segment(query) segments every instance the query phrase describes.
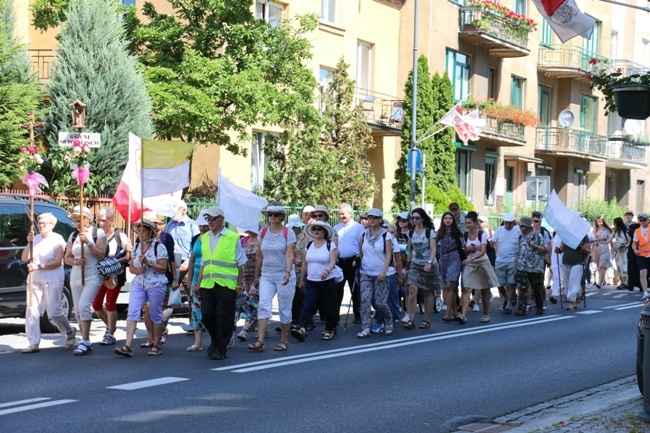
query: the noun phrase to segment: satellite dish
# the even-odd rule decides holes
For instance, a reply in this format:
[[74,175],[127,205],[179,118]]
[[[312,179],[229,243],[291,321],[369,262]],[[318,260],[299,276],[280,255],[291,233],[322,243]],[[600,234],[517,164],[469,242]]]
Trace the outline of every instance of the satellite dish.
[[641,120],[637,119],[626,119],[624,125],[624,131],[630,135],[637,135],[641,132],[643,128],[643,124]]
[[572,126],[575,120],[575,116],[573,112],[568,109],[564,109],[559,115],[558,119],[558,123],[564,128],[568,128]]

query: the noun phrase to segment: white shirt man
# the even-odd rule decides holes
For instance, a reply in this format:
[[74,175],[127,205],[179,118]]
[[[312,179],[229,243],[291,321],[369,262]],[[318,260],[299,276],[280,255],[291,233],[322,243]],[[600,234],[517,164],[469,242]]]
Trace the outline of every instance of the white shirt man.
[[[347,282],[351,290],[354,286],[354,279],[358,264],[356,259],[359,255],[360,249],[360,239],[363,234],[364,230],[363,226],[352,219],[352,207],[348,204],[340,204],[338,211],[338,215],[341,222],[334,227],[334,232],[338,234],[338,247],[339,253],[338,266],[343,270],[344,280],[338,285],[339,307],[342,302],[345,283]],[[355,319],[355,322],[360,320],[360,301],[358,288],[352,291],[353,310]]]
[[515,224],[515,215],[507,213],[502,216],[504,224],[495,231],[492,238],[496,251],[495,272],[500,285],[500,291],[505,287],[507,291],[509,302],[504,308],[503,314],[511,314],[511,307],[516,301],[516,281],[514,273],[515,256],[517,247],[517,244],[521,231]]

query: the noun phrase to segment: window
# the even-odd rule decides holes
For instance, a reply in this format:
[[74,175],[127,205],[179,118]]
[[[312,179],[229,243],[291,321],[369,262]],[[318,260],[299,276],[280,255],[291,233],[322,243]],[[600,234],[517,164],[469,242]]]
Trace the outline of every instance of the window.
[[515,0],[514,3],[514,11],[517,13],[525,16],[527,11],[526,10],[526,4],[527,0]]
[[357,60],[356,83],[358,89],[372,90],[372,45],[366,42],[358,41],[357,46]]
[[263,0],[257,0],[256,5],[255,14],[255,18],[266,21],[271,27],[276,27],[283,16],[284,8],[281,4]]
[[602,24],[596,20],[590,39],[585,39],[583,36],[583,49],[589,52],[587,54],[589,57],[593,54],[599,54],[600,25]]
[[550,25],[546,19],[542,18],[541,36],[540,43],[546,45],[550,45],[552,42],[552,30],[550,26]]
[[255,191],[263,188],[263,185],[265,173],[268,166],[268,159],[265,153],[265,143],[267,134],[262,132],[253,132],[253,140],[251,144],[251,190]]
[[580,126],[584,131],[591,132],[595,132],[596,126],[596,117],[597,99],[589,95],[581,94],[580,113]]
[[488,155],[486,156],[485,171],[485,205],[493,205],[495,201],[494,195],[497,175],[497,157],[492,152],[488,152]]
[[457,149],[456,154],[456,183],[463,194],[470,197],[471,165],[471,158],[472,152],[467,150]]
[[611,32],[610,51],[610,59],[618,59],[618,32],[614,31]]
[[487,88],[488,93],[487,95],[488,99],[496,99],[497,91],[496,92],[497,80],[497,73],[495,69],[490,67],[489,69],[488,67],[488,90]]
[[336,18],[337,6],[337,0],[321,0],[321,9],[320,16],[321,20],[326,22],[333,23],[337,22]]
[[334,77],[334,70],[321,66],[319,70],[319,84],[324,87],[322,88],[323,92],[327,86],[333,81]]
[[551,108],[551,89],[547,86],[539,85],[538,96],[539,105],[538,109],[538,113],[540,120],[540,125],[549,126],[551,121],[551,116],[550,112]]
[[510,103],[522,110],[524,106],[523,94],[524,96],[524,85],[525,79],[517,77],[513,75],[511,81],[511,96]]
[[458,52],[451,50],[447,50],[446,59],[446,69],[453,86],[454,96],[455,102],[465,99],[469,93],[470,89],[470,57]]
[[126,6],[136,6],[136,0],[120,0],[121,3]]

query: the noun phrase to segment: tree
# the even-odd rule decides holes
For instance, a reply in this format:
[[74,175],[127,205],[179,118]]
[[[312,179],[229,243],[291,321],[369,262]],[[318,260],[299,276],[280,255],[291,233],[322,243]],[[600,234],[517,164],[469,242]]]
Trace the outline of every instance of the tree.
[[[427,159],[430,170],[432,182],[438,185],[444,190],[448,191],[450,187],[456,183],[455,172],[455,160],[456,150],[454,142],[455,140],[455,132],[453,128],[446,128],[435,135],[435,151],[432,152],[431,159]],[[442,77],[436,72],[432,79],[432,90],[435,100],[435,109],[433,113],[433,118],[434,122],[438,122],[454,105],[453,90],[452,84],[446,71]]]
[[29,145],[27,129],[21,129],[20,125],[29,123],[29,114],[31,110],[38,111],[42,106],[42,92],[34,76],[30,71],[30,63],[25,49],[17,43],[13,35],[14,21],[12,0],[0,0],[0,159],[2,163],[0,167],[0,187],[10,187],[21,174],[21,170],[18,164],[20,149]]
[[361,108],[354,105],[355,93],[355,83],[348,75],[348,66],[341,57],[330,82],[321,96],[321,123],[319,128],[302,128],[302,132],[296,135],[289,133],[282,134],[269,151],[272,161],[265,183],[265,194],[295,205],[311,203],[324,204],[329,207],[334,207],[343,202],[348,203],[357,208],[367,206],[377,189],[376,182],[369,170],[370,165],[363,154],[376,146]]
[[[413,81],[413,70],[411,70],[405,85],[405,95],[403,106],[405,113],[402,135],[402,156],[398,162],[398,167],[395,173],[393,208],[395,210],[410,209],[410,175],[406,173],[407,154],[411,148],[412,142],[411,127],[412,123],[410,114],[412,109],[413,95],[412,91]],[[433,116],[435,109],[433,91],[427,57],[421,55],[418,60],[417,98],[416,123],[416,141],[431,133],[434,123]],[[430,183],[434,176],[433,165],[429,162],[434,160],[435,145],[433,137],[429,137],[416,145],[426,156],[426,181]],[[419,174],[416,179],[416,197],[421,194],[421,182]]]
[[51,80],[46,89],[50,99],[51,109],[45,120],[45,132],[50,148],[49,175],[52,179],[51,184],[54,193],[73,193],[77,190],[76,184],[70,177],[69,165],[62,160],[67,148],[58,147],[58,131],[71,131],[70,103],[78,99],[87,104],[85,131],[101,133],[101,148],[92,151],[91,166],[92,176],[87,188],[90,193],[112,193],[119,181],[127,161],[129,132],[147,138],[152,136],[153,130],[150,118],[151,106],[142,75],[137,66],[136,58],[129,55],[123,20],[116,2],[100,0],[72,0],[66,14],[67,22],[62,27],[56,52],[57,56],[52,68]]

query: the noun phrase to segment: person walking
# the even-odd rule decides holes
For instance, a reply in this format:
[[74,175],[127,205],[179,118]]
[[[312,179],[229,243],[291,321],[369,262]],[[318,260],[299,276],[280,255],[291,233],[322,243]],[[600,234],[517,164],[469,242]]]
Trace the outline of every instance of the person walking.
[[606,275],[607,269],[611,268],[610,240],[612,232],[603,215],[601,215],[596,218],[593,230],[594,238],[594,242],[592,245],[592,257],[593,261],[597,266],[597,275],[598,277],[595,286],[599,289],[606,285]]
[[343,271],[344,279],[338,286],[339,312],[344,295],[344,289],[346,282],[350,288],[353,307],[354,319],[353,323],[359,323],[360,317],[360,292],[359,287],[355,287],[354,281],[359,263],[360,239],[364,231],[363,226],[352,219],[352,207],[347,203],[339,205],[338,212],[340,223],[334,226],[334,230],[338,235],[338,244],[339,256],[337,264]]
[[[98,273],[96,264],[106,256],[106,235],[102,229],[98,229],[91,225],[93,217],[88,208],[76,206],[68,216],[73,222],[78,230],[70,235],[66,249],[65,264],[72,266],[70,280],[74,304],[75,316],[80,328],[82,339],[73,353],[77,355],[87,355],[92,353],[92,345],[90,341],[90,331],[92,320],[92,312],[91,307],[102,283],[102,278]],[[83,213],[83,226],[80,220]],[[82,248],[85,252],[82,259]]]
[[546,240],[542,234],[534,230],[532,218],[524,215],[519,221],[519,225],[521,232],[517,244],[517,248],[515,256],[515,274],[519,288],[518,309],[516,316],[526,316],[526,305],[529,283],[533,291],[536,305],[536,314],[541,316],[544,312],[543,308],[544,272],[545,266],[544,257],[548,252]]
[[571,247],[562,242],[559,247],[555,249],[555,253],[562,254],[562,263],[563,267],[562,272],[564,282],[566,289],[566,297],[569,302],[567,310],[571,311],[578,308],[578,296],[581,292],[581,283],[584,271],[585,263],[590,253],[590,244],[589,237],[585,236],[576,248]]
[[270,225],[260,230],[260,246],[257,251],[255,267],[255,278],[253,285],[259,287],[258,319],[258,333],[256,342],[248,345],[249,349],[255,351],[263,351],[265,347],[265,338],[269,320],[272,316],[272,302],[277,294],[280,319],[281,336],[280,343],[274,347],[275,351],[288,351],[288,336],[290,332],[293,297],[295,292],[296,280],[294,265],[296,238],[295,233],[283,224],[286,213],[285,207],[279,202],[275,201],[270,203],[262,213],[269,217]]
[[148,314],[153,324],[153,342],[147,354],[151,356],[158,356],[162,354],[161,341],[165,325],[163,321],[163,305],[166,294],[168,281],[165,274],[169,258],[165,245],[157,239],[157,228],[155,220],[142,219],[133,224],[132,229],[139,236],[133,251],[133,256],[129,266],[130,272],[135,276],[131,284],[131,288],[127,318],[126,339],[124,345],[113,349],[116,354],[127,357],[132,357],[132,346],[138,320],[141,316],[141,310],[147,301],[149,305]]
[[[41,338],[40,322],[41,312],[41,307],[43,303],[48,316],[62,334],[66,336],[65,348],[69,349],[74,345],[76,332],[67,319],[62,306],[62,299],[65,275],[64,274],[63,260],[66,243],[62,236],[52,231],[57,223],[56,217],[49,212],[38,215],[37,224],[40,233],[36,235],[29,234],[27,238],[28,245],[22,252],[21,260],[25,261],[29,260],[27,267],[32,287],[32,292],[27,294],[28,301],[25,314],[25,332],[30,346],[20,351],[26,354],[39,352],[39,346]],[[33,255],[30,257],[30,245],[33,245]]]
[[202,340],[202,331],[204,327],[202,320],[200,297],[194,293],[199,284],[199,277],[202,260],[202,251],[201,236],[209,231],[205,210],[201,210],[198,217],[193,223],[199,227],[199,233],[193,237],[191,245],[191,250],[187,272],[187,278],[190,284],[191,292],[189,303],[191,310],[191,330],[194,337],[194,343],[185,350],[191,352],[200,351],[203,349]]
[[220,207],[214,206],[205,210],[210,230],[201,237],[202,253],[202,264],[199,277],[199,288],[195,289],[195,294],[200,296],[203,322],[211,338],[211,342],[206,354],[213,360],[223,360],[227,358],[227,348],[233,335],[235,314],[235,299],[244,292],[241,280],[243,266],[247,259],[237,233],[224,227],[224,212]]
[[609,242],[614,255],[614,259],[616,264],[619,283],[617,289],[627,288],[628,272],[627,250],[631,242],[631,239],[627,233],[628,228],[626,227],[622,218],[616,217],[614,220],[614,230],[609,238]]
[[448,322],[456,320],[457,312],[458,285],[461,268],[461,250],[464,255],[463,234],[457,226],[452,212],[446,212],[442,215],[441,224],[438,230],[437,237],[438,241],[437,250],[439,257],[438,263],[441,279],[444,283],[443,299],[447,307],[446,313],[441,320]]
[[649,222],[647,213],[642,213],[637,216],[637,221],[640,225],[634,232],[632,247],[633,252],[636,256],[636,261],[639,272],[639,276],[641,288],[644,294],[641,299],[641,301],[645,301],[650,295],[648,291],[648,269],[650,266],[650,235],[648,231]]
[[518,240],[521,233],[520,228],[515,225],[515,216],[509,212],[502,215],[503,224],[494,233],[492,237],[492,241],[495,247],[496,255],[494,270],[499,284],[499,289],[500,293],[505,293],[506,297],[506,301],[503,307],[503,314],[511,314],[517,302],[517,298],[515,272],[515,257]]

